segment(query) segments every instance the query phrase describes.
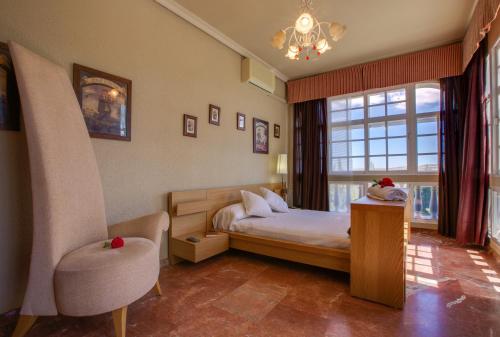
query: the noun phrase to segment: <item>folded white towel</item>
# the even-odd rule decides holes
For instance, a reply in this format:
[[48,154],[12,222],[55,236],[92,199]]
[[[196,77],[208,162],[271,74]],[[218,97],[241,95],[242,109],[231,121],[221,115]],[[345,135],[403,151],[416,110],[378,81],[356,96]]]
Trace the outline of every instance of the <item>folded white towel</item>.
[[377,186],[373,186],[368,188],[368,192],[369,194],[382,199],[384,200],[393,201],[405,201],[408,197],[407,193],[402,189],[401,188],[391,187],[383,187],[383,188],[378,185]]

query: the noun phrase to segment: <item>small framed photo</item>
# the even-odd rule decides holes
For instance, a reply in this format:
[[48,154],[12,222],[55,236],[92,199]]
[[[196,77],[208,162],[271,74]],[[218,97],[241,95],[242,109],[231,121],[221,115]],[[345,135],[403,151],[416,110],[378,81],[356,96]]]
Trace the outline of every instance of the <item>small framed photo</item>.
[[246,129],[246,115],[238,112],[237,115],[237,130],[245,131]]
[[0,130],[19,131],[20,129],[20,104],[18,91],[12,61],[7,44],[0,42]]
[[183,123],[183,135],[186,136],[196,138],[197,136],[197,121],[198,117],[190,115],[184,114]]
[[274,124],[274,137],[276,138],[280,138],[280,125],[276,124]]
[[127,79],[77,64],[73,65],[73,83],[76,94],[79,101],[87,128],[91,137],[127,141],[131,141],[131,103],[132,81]]
[[209,123],[215,125],[219,126],[220,124],[220,114],[221,110],[220,107],[210,104],[209,107]]
[[269,154],[269,122],[257,118],[253,118],[253,152],[256,153]]

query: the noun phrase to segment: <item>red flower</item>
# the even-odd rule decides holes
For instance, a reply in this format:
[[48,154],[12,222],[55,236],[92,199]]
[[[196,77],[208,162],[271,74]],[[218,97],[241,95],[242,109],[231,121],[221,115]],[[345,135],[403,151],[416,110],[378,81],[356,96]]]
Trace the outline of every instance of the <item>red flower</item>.
[[118,236],[111,241],[111,249],[120,248],[124,246],[124,239]]
[[382,188],[387,187],[393,187],[395,186],[391,178],[386,177],[379,181],[378,183]]

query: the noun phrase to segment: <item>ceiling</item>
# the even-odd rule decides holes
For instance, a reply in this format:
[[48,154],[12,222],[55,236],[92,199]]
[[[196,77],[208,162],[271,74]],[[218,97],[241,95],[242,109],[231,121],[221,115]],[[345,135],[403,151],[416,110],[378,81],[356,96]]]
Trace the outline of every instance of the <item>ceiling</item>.
[[318,58],[311,60],[292,61],[284,57],[286,50],[278,50],[273,48],[270,43],[272,36],[279,30],[293,24],[299,13],[297,0],[248,0],[244,1],[226,0],[175,0],[181,5],[253,53],[291,79],[302,77],[395,55],[429,48],[460,40],[463,36],[475,2],[474,0],[355,0],[313,0],[314,13],[320,21],[334,21],[347,25],[348,31],[342,40],[333,45],[333,49]]

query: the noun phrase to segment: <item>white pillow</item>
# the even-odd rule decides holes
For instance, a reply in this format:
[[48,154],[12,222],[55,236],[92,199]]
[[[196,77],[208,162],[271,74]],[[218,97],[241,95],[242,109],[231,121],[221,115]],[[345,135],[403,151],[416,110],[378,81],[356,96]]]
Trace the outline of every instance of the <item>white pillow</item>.
[[247,191],[241,190],[241,194],[244,206],[247,214],[251,216],[266,217],[272,216],[272,211],[269,205],[265,199],[258,195],[254,193]]
[[232,223],[234,222],[248,217],[246,212],[242,203],[236,203],[238,204],[233,204],[225,207],[219,210],[214,216],[212,221],[214,229],[224,230],[229,231]]
[[261,192],[265,200],[266,200],[273,211],[285,213],[290,211],[289,210],[287,203],[283,200],[283,198],[274,192],[266,188],[262,187],[260,187]]

